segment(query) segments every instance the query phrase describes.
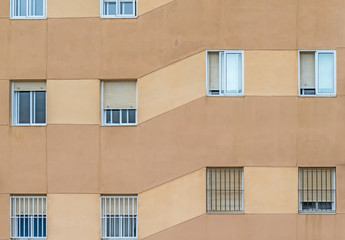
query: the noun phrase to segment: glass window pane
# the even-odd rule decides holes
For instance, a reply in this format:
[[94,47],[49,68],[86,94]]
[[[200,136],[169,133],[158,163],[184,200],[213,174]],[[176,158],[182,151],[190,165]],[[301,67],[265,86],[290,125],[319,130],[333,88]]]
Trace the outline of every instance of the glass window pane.
[[44,91],[40,92],[36,92],[34,93],[35,97],[35,114],[34,112],[35,119],[35,123],[46,123],[46,92],[42,92]]
[[118,124],[120,123],[120,110],[112,110],[112,118],[113,122],[111,123]]
[[24,124],[26,123],[30,123],[30,92],[17,92],[18,96],[18,123]]
[[136,123],[136,110],[128,110],[129,112],[128,116],[129,114],[129,123]]
[[105,110],[105,121],[107,124],[111,123],[111,110]]
[[133,2],[121,2],[120,5],[120,14],[127,15],[132,15],[133,13]]
[[319,53],[319,83],[318,89],[319,87],[319,93],[334,93],[334,57],[333,53]]
[[122,119],[121,123],[128,123],[127,116],[127,110],[120,110],[122,111],[121,114],[122,112],[121,121]]
[[26,16],[26,2],[27,4],[26,0],[14,0],[14,16]]
[[230,53],[232,54],[226,54],[226,72],[225,89],[226,93],[242,93],[242,58],[241,54],[236,54]]
[[104,7],[103,14],[106,15],[116,15],[116,2],[106,2],[104,3]]
[[33,16],[43,16],[43,0],[30,0],[30,15]]

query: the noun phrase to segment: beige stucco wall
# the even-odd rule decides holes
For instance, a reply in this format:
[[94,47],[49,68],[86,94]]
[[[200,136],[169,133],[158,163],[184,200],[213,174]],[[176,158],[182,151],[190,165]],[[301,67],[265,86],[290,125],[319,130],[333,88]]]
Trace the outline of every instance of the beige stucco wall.
[[289,96],[298,96],[298,51],[288,51],[278,50],[276,51],[245,51],[245,62],[244,66],[245,72],[245,80],[244,87],[245,85],[244,95],[259,95],[280,96],[284,95]]
[[10,84],[8,80],[0,80],[0,125],[5,125],[9,124],[9,112],[10,98]]
[[10,209],[10,195],[8,194],[0,194],[0,235],[0,239],[9,239],[10,235],[10,223],[9,219],[10,219],[9,215]]
[[206,212],[206,170],[205,168],[152,189],[139,194],[139,239],[141,239],[161,231],[168,228],[184,222],[195,217],[202,215]]
[[100,80],[47,80],[47,110],[47,124],[100,124]]
[[245,213],[255,214],[270,213],[298,213],[298,168],[294,167],[276,167],[246,167],[244,170],[244,191]]
[[160,7],[166,4],[175,1],[173,0],[142,0],[138,1],[138,14],[139,16],[144,14],[155,9]]
[[138,80],[138,117],[139,123],[145,121],[158,115],[168,111],[206,95],[206,52],[202,52],[156,71],[143,77]]
[[47,17],[50,18],[62,18],[85,17],[99,17],[100,15],[100,1],[98,0],[72,0],[74,1],[68,0],[47,0]]
[[47,217],[49,222],[47,232],[48,239],[53,240],[74,240],[78,239],[87,240],[91,240],[100,239],[100,202],[98,194],[48,194],[47,213]]

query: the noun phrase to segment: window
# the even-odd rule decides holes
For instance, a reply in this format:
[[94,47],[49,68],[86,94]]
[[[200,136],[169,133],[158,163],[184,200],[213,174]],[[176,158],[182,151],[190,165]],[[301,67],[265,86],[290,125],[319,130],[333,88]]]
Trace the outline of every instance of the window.
[[13,92],[13,99],[12,124],[21,126],[42,125],[46,125],[46,82],[13,82],[12,88]]
[[300,51],[299,54],[300,70],[299,68],[300,94],[302,96],[336,96],[336,51],[322,51]]
[[138,220],[137,217],[137,196],[101,196],[101,239],[137,239]]
[[47,205],[46,196],[11,196],[11,239],[25,240],[30,239],[46,239],[47,233],[47,220],[46,213]]
[[136,0],[101,0],[101,17],[104,18],[135,18],[137,14],[137,4]]
[[244,62],[243,51],[207,51],[207,63],[208,67],[207,80],[208,96],[243,96],[244,74]]
[[207,168],[207,213],[243,213],[243,168]]
[[136,96],[136,81],[131,80],[125,81],[103,81],[103,85],[102,89],[103,93],[103,125],[136,125],[137,121]]
[[11,18],[14,19],[45,19],[46,17],[46,0],[11,0]]
[[303,213],[330,213],[335,212],[335,173],[335,168],[299,168],[299,211]]

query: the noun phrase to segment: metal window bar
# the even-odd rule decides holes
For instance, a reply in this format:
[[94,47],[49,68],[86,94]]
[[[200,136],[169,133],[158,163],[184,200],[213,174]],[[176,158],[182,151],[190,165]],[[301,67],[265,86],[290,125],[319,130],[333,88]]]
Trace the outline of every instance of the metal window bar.
[[137,202],[137,196],[101,196],[101,239],[137,239],[137,231],[138,227],[137,210],[138,209]]
[[336,195],[335,174],[335,168],[299,168],[299,208],[300,212],[335,212],[335,199]]
[[47,205],[46,196],[11,196],[11,211],[11,220],[10,224],[11,234],[11,239],[19,239],[17,240],[26,239],[46,239],[47,233],[47,223],[46,212]]
[[207,209],[208,213],[220,213],[243,212],[243,168],[207,168]]

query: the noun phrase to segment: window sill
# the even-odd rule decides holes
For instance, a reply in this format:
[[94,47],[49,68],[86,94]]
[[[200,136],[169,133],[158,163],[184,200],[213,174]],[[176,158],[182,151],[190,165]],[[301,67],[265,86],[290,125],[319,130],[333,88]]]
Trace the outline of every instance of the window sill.
[[12,17],[9,19],[14,20],[45,20],[48,18],[46,17]]
[[234,95],[236,94],[232,95],[213,95],[207,94],[207,97],[244,97],[244,94],[238,94]]
[[337,213],[334,211],[330,211],[326,212],[320,211],[311,212],[305,211],[299,211],[299,214],[302,215],[334,215]]
[[136,124],[128,124],[124,125],[116,124],[103,124],[99,126],[103,127],[134,127],[138,126],[137,122]]
[[103,19],[136,19],[139,17],[135,16],[102,16],[101,14],[100,18]]
[[327,95],[299,95],[299,97],[304,98],[325,98],[323,97],[334,98],[338,96],[335,94],[331,94]]
[[46,124],[19,124],[21,125],[16,124],[16,125],[13,124],[9,126],[14,127],[45,127],[48,125]]
[[232,212],[207,212],[208,215],[243,215],[244,213],[244,211],[236,211]]

